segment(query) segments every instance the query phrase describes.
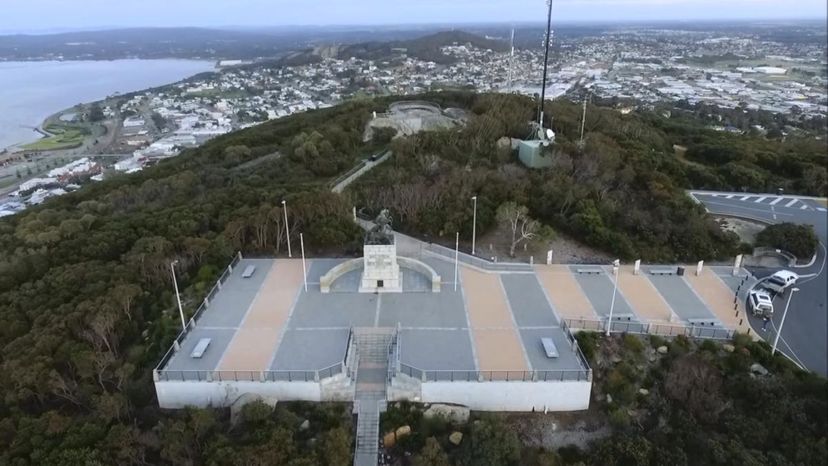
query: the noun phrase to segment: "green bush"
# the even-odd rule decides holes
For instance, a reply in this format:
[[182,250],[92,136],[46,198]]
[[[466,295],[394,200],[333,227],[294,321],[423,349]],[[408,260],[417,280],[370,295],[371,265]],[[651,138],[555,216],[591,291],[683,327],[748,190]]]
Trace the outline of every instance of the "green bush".
[[769,247],[786,251],[801,259],[810,259],[816,252],[819,242],[812,226],[808,225],[799,225],[791,223],[783,223],[768,226],[756,236],[756,245],[759,246]]
[[594,363],[594,358],[597,351],[598,343],[600,336],[599,332],[592,332],[580,331],[575,335],[579,346],[584,356],[590,363]]
[[632,334],[624,334],[623,339],[623,343],[625,350],[629,351],[636,355],[640,355],[644,349],[644,345],[640,337]]

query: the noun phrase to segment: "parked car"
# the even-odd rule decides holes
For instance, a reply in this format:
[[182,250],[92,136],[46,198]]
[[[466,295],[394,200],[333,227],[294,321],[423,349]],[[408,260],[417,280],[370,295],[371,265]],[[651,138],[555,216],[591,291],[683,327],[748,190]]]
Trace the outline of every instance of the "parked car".
[[773,313],[773,306],[772,299],[769,293],[763,290],[753,290],[749,293],[748,300],[748,307],[754,316],[765,317],[771,317]]
[[763,287],[776,293],[781,293],[790,286],[795,284],[799,277],[796,273],[786,270],[782,270],[771,275],[763,285]]

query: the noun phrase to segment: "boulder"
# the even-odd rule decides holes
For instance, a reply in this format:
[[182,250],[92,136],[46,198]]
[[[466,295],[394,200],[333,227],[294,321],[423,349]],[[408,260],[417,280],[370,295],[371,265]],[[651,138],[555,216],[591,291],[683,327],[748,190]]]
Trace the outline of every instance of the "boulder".
[[606,395],[606,400],[608,404],[611,404],[613,401],[612,396],[609,394]]
[[309,429],[310,425],[310,421],[307,419],[306,419],[300,424],[299,429],[300,431],[304,431]]
[[669,350],[667,346],[662,345],[657,348],[657,352],[660,354],[667,354]]
[[397,439],[400,439],[406,436],[411,434],[411,427],[408,425],[404,425],[395,430],[395,434]]
[[463,437],[463,433],[458,431],[454,431],[456,432],[452,432],[449,436],[449,442],[455,446],[459,445],[462,441]]
[[450,422],[460,424],[467,423],[470,415],[469,408],[462,406],[454,406],[442,404],[432,404],[423,414],[424,418],[428,419],[436,417],[441,417]]
[[391,448],[395,445],[396,441],[395,432],[392,431],[387,433],[383,436],[383,445],[387,448]]
[[723,344],[722,346],[723,350],[729,353],[733,353],[735,350],[735,346],[731,344]]
[[621,362],[622,360],[622,358],[616,355],[613,355],[610,360],[613,364],[617,364]]
[[765,376],[769,374],[769,371],[760,364],[759,363],[755,363],[750,366],[750,371],[753,373],[760,375]]
[[650,395],[649,394],[649,390],[645,389],[646,388],[641,388],[640,390],[639,388],[639,393],[644,396]]

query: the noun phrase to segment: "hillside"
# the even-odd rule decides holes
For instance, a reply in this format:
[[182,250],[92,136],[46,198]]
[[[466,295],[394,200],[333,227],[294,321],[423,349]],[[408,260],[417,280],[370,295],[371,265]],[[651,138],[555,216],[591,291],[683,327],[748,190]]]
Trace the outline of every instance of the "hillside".
[[[534,108],[531,99],[511,95],[437,94],[410,97],[470,110],[471,120],[465,129],[425,133],[390,143],[396,155],[355,184],[349,198],[330,194],[329,183],[368,155],[385,149],[389,142],[364,143],[361,136],[372,111],[382,112],[393,99],[361,100],[276,120],[222,137],[137,174],[114,177],[0,221],[0,464],[209,464],[332,464],[345,464],[350,453],[350,426],[337,407],[290,406],[273,415],[259,406],[245,416],[243,424],[232,428],[226,411],[199,410],[171,413],[156,408],[151,371],[180,329],[168,266],[175,259],[186,312],[191,314],[230,257],[239,249],[247,255],[284,255],[285,247],[282,200],[287,201],[293,242],[303,233],[308,255],[349,255],[360,251],[361,232],[351,220],[351,206],[390,207],[401,229],[440,238],[469,233],[472,213],[467,201],[475,192],[480,198],[478,234],[493,228],[495,208],[507,199],[527,205],[532,216],[593,246],[627,257],[653,259],[728,257],[738,249],[735,238],[724,233],[682,192],[693,180],[671,150],[677,136],[651,122],[652,115],[624,115],[603,107],[589,113],[587,144],[582,152],[573,143],[578,126],[579,106],[563,102],[547,104],[560,140],[552,149],[559,166],[552,170],[530,172],[517,164],[514,154],[496,144],[502,136],[525,137]],[[759,172],[766,161],[790,160],[790,142],[769,144],[746,138],[721,144],[764,146],[762,159],[742,160],[740,151],[730,162]],[[795,161],[802,171],[824,169],[824,154],[801,152]],[[705,170],[719,171],[716,158],[698,157]],[[798,180],[768,171],[768,176],[797,186]],[[311,431],[298,431],[302,417],[311,419]]]

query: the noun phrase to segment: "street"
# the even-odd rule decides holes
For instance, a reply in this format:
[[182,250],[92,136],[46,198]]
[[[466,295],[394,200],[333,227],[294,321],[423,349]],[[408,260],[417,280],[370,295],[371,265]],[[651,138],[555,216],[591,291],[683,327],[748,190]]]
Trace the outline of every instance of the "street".
[[[826,246],[828,239],[828,210],[824,201],[802,196],[786,195],[693,191],[689,194],[703,204],[710,213],[716,215],[740,217],[766,223],[788,222],[812,225],[820,241],[815,259],[809,265],[790,268],[801,277],[795,286],[801,290],[793,295],[781,336],[778,348],[797,364],[824,376],[828,375],[828,320],[827,316],[828,294],[828,274],[826,270]],[[779,328],[789,291],[775,298],[772,324],[767,331],[762,331],[762,319],[750,317],[750,322],[753,329],[771,344]],[[776,268],[750,267],[749,271],[760,279],[768,276],[781,269]],[[810,262],[808,258],[802,258],[799,262]]]

